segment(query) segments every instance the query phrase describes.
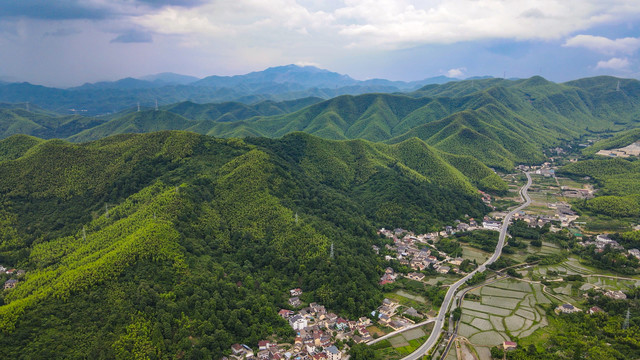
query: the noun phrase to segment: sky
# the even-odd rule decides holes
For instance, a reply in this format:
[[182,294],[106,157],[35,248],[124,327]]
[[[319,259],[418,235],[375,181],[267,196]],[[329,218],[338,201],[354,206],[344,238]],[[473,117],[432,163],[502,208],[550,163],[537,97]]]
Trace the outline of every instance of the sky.
[[0,5],[0,80],[29,82],[51,86],[66,87],[85,83],[168,72],[197,76],[241,74],[287,64],[311,65],[349,75],[356,79],[382,78],[408,81],[443,75],[460,78],[473,76],[524,77],[539,75],[557,82],[599,75],[611,75],[628,78],[640,78],[640,0],[277,0],[1,0]]

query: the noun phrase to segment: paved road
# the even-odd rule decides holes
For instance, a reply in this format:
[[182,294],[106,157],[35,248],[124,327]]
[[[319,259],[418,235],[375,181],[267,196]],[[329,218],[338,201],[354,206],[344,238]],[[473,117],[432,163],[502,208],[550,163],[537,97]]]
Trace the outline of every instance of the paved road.
[[[470,287],[464,289],[459,293],[455,297],[455,302],[453,302],[451,309],[453,312],[455,304],[455,308],[461,306],[461,299],[463,299],[467,292],[471,291],[478,288],[494,283],[508,277],[509,276],[496,276],[495,278],[491,278],[488,280],[478,285]],[[453,326],[453,320],[451,315],[449,318],[449,331],[453,329],[451,337],[445,349],[440,358],[441,360],[445,359],[455,339],[458,335],[459,326],[461,319],[459,319],[455,322],[455,326]]]
[[418,360],[432,348],[436,343],[442,330],[445,320],[445,315],[457,290],[462,285],[477,272],[482,272],[486,270],[486,266],[490,265],[498,259],[502,252],[509,223],[513,215],[527,206],[532,202],[527,192],[532,182],[531,177],[529,173],[525,173],[527,177],[527,183],[520,190],[520,194],[524,202],[505,216],[499,236],[499,240],[494,253],[488,260],[472,272],[467,275],[450,286],[445,296],[433,329],[427,341],[412,353],[401,360]]

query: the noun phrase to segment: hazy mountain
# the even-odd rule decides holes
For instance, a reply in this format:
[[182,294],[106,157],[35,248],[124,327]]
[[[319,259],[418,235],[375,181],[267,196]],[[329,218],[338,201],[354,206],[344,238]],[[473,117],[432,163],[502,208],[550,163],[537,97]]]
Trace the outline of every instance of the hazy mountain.
[[192,76],[185,75],[168,72],[150,75],[140,77],[139,79],[156,83],[171,84],[186,85],[194,82],[200,80],[199,78]]
[[130,78],[86,84],[68,89],[59,89],[23,83],[19,84],[0,84],[0,102],[29,102],[60,113],[81,113],[87,115],[115,113],[127,108],[135,107],[139,103],[144,107],[154,107],[157,100],[162,105],[185,101],[203,103],[236,101],[251,104],[267,100],[276,101],[291,100],[308,97],[317,97],[325,99],[347,94],[354,95],[377,92],[390,93],[415,90],[426,84],[439,83],[455,80],[444,77],[438,77],[412,82],[391,81],[382,79],[375,79],[363,81],[354,80],[348,76],[310,66],[287,65],[236,76],[211,76],[200,80],[194,77],[171,73],[164,73],[146,76],[139,79]]
[[342,75],[337,73],[311,66],[285,65],[287,66],[272,67],[262,71],[248,73],[244,75],[228,76],[212,76],[206,77],[193,84],[199,86],[222,87],[251,86],[263,86],[266,84],[297,84],[304,88],[334,88],[358,84],[358,82],[347,75]]

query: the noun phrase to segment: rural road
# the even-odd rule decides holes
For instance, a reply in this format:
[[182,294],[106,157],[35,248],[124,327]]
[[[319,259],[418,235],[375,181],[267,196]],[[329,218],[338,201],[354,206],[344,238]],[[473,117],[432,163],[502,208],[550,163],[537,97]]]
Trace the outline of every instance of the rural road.
[[422,356],[429,352],[436,343],[439,337],[445,322],[445,316],[457,290],[461,286],[477,272],[481,272],[485,271],[487,266],[491,264],[497,260],[501,254],[505,241],[509,223],[514,214],[526,207],[531,203],[531,199],[528,194],[528,190],[531,185],[532,181],[530,174],[526,172],[527,182],[520,190],[520,194],[524,202],[507,214],[503,220],[502,227],[500,231],[499,240],[493,255],[484,263],[467,275],[450,286],[446,294],[435,322],[434,327],[427,341],[412,353],[401,360],[417,360],[422,358]]

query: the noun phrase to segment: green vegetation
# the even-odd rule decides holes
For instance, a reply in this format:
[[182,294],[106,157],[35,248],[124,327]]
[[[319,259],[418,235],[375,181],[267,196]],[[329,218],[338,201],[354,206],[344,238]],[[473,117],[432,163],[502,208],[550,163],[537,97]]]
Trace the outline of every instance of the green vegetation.
[[476,230],[478,231],[461,232],[454,234],[454,238],[459,242],[467,243],[472,246],[487,252],[491,253],[494,251],[499,239],[499,232],[488,230]]
[[633,143],[640,140],[640,129],[633,129],[621,132],[620,132],[610,138],[599,141],[592,145],[582,150],[583,155],[592,155],[596,154],[600,150],[606,150],[624,147]]
[[[544,342],[536,334],[530,338],[526,338],[520,341],[521,346],[510,355],[513,359],[600,359],[626,359],[637,358],[640,354],[638,343],[639,335],[637,326],[633,326],[623,330],[624,315],[607,310],[607,314],[597,314],[591,315],[581,312],[570,314],[563,314],[559,316],[549,318],[549,325],[544,330]],[[631,323],[638,322],[638,315],[632,311]],[[637,309],[637,304],[630,304]]]
[[640,161],[609,158],[611,159],[594,159],[581,161],[564,166],[560,169],[561,173],[576,177],[589,176],[595,180],[599,188],[598,196],[578,205],[589,211],[618,218],[623,217],[639,217],[640,199]]
[[[293,132],[301,131],[329,139],[363,139],[396,144],[417,137],[432,147],[461,157],[449,156],[447,161],[459,169],[480,188],[502,193],[508,189],[494,175],[476,164],[477,160],[492,167],[509,171],[517,163],[536,163],[544,160],[543,149],[578,139],[591,132],[613,132],[633,127],[640,102],[637,96],[640,92],[637,80],[621,79],[622,92],[615,92],[618,78],[602,77],[558,84],[535,77],[519,80],[489,79],[453,82],[436,86],[428,86],[412,93],[402,94],[383,94],[345,95],[319,102],[317,97],[283,102],[260,102],[254,105],[231,102],[219,104],[201,104],[182,102],[154,111],[147,107],[141,112],[126,110],[118,114],[93,118],[74,116],[61,117],[47,113],[32,113],[20,108],[6,108],[6,125],[0,125],[0,139],[19,132],[46,138],[64,137],[74,141],[94,140],[110,135],[128,132],[149,132],[167,129],[186,130],[221,137],[244,137],[253,136],[280,137]],[[214,89],[199,87],[203,94],[197,96],[185,88],[183,94],[160,96],[165,91],[175,91],[170,86],[144,95],[147,104],[160,97],[166,103],[192,97],[192,101],[202,102]],[[51,102],[68,96],[68,92],[60,90],[58,94],[50,94]],[[116,102],[126,91],[111,99]],[[258,96],[246,101],[257,102]],[[96,89],[87,92],[75,91],[86,95]],[[110,108],[101,112],[114,111]]]
[[[471,180],[419,139],[391,146],[360,141],[327,141],[300,132],[281,139],[222,140],[186,132],[161,132],[139,135],[119,135],[88,143],[78,144],[16,136],[0,141],[3,157],[0,163],[0,264],[28,270],[16,288],[0,295],[0,356],[4,358],[128,358],[145,355],[157,358],[191,357],[222,357],[234,342],[252,344],[273,334],[289,341],[293,330],[276,312],[287,305],[288,288],[303,287],[305,297],[352,319],[366,314],[381,303],[382,293],[377,281],[385,265],[370,246],[381,241],[373,229],[399,225],[424,231],[469,214],[480,218],[486,210]],[[447,289],[409,281],[402,286],[438,305]]]

